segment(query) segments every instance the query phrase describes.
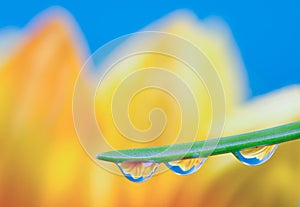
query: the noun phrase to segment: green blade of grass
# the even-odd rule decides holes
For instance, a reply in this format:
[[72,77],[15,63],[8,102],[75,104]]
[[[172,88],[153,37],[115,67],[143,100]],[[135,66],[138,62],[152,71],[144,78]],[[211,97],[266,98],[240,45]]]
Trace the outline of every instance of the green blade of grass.
[[172,145],[143,148],[128,149],[124,150],[112,151],[101,153],[96,156],[97,159],[112,162],[135,161],[143,161],[166,162],[186,158],[191,158],[199,156],[205,157],[215,155],[235,152],[244,149],[259,146],[271,145],[298,139],[300,139],[300,121],[267,129],[231,136],[200,141],[189,143],[176,144]]

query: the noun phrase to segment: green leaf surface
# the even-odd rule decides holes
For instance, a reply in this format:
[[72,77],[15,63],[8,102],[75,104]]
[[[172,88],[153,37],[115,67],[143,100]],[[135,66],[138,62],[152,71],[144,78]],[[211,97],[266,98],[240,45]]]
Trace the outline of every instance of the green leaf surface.
[[96,156],[97,159],[112,162],[135,161],[143,161],[166,162],[185,158],[202,157],[206,157],[220,154],[236,152],[248,148],[259,146],[273,145],[293,140],[300,139],[300,121],[267,129],[231,136],[221,138],[217,138],[194,142],[162,146],[128,149],[124,150],[112,151],[101,153]]

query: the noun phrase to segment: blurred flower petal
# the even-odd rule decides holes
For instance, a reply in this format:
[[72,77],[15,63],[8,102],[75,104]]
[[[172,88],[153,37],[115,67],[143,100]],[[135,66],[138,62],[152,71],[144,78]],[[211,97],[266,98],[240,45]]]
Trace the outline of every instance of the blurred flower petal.
[[[6,206],[47,206],[72,204],[72,198],[81,196],[71,190],[82,181],[76,177],[83,171],[80,163],[84,158],[77,140],[72,121],[72,94],[74,83],[82,65],[83,55],[78,49],[72,29],[68,20],[63,12],[57,16],[54,16],[50,19],[41,17],[37,20],[43,23],[31,25],[28,35],[19,47],[17,53],[0,66],[0,95],[1,99],[0,112],[0,137],[2,147],[0,169],[1,184],[0,191],[0,203]],[[76,200],[73,206],[80,205]],[[73,172],[77,172],[75,176],[70,176]]]

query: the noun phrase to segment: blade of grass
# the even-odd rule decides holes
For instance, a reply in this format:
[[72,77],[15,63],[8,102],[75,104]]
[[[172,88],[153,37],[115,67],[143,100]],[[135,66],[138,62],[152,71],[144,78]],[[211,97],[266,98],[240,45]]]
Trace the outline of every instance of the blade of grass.
[[[186,158],[191,158],[197,156],[201,156],[205,157],[215,155],[235,152],[244,149],[258,146],[271,145],[298,139],[300,139],[300,121],[267,129],[231,136],[206,140],[190,143],[185,143],[172,145],[142,148],[129,149],[116,151],[112,151],[101,153],[96,156],[97,159],[111,162],[134,161],[143,161],[166,162]],[[218,141],[218,145],[215,145],[216,141]]]

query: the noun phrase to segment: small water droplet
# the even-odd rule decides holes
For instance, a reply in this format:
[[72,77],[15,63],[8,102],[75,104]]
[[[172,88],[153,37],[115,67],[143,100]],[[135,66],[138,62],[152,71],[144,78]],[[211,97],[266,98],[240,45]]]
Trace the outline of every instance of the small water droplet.
[[278,144],[274,145],[268,146],[261,146],[244,149],[240,151],[232,153],[241,161],[241,162],[247,165],[252,166],[259,165],[264,163],[268,160],[269,160],[277,148],[278,146]]
[[167,167],[175,173],[179,175],[187,175],[191,174],[195,172],[202,166],[206,159],[207,158],[200,157],[198,158],[190,158],[178,160],[167,162],[165,164]]
[[121,162],[117,163],[118,166],[126,178],[134,182],[142,182],[148,180],[152,176],[159,164],[159,163],[154,162],[150,161],[124,161],[126,162]]

